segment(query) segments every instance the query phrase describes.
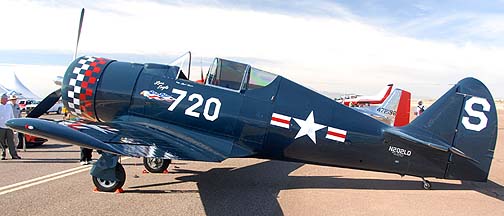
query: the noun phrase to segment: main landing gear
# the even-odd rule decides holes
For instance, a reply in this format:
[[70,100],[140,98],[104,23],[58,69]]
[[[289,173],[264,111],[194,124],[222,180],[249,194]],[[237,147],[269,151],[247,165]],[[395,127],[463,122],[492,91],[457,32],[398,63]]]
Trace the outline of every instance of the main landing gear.
[[430,190],[432,186],[431,182],[422,177],[423,184],[423,188],[426,190]]
[[[102,153],[102,157],[96,162],[91,172],[92,176],[92,179],[97,191],[106,192],[118,192],[122,191],[122,186],[124,185],[126,178],[126,174],[124,169],[120,162],[117,161],[118,157],[113,155]],[[151,158],[144,158],[143,163],[145,167],[149,172],[154,173],[162,173],[166,171],[171,162],[171,159]]]
[[92,176],[92,180],[98,191],[107,192],[114,192],[121,189],[125,182],[126,178],[125,170],[124,169],[122,165],[118,162],[116,166],[115,167],[115,175],[116,179],[115,181],[111,180],[102,179],[94,176]]
[[148,171],[152,173],[163,173],[167,169],[171,162],[171,159],[153,158],[144,158],[143,161],[144,166],[146,169]]

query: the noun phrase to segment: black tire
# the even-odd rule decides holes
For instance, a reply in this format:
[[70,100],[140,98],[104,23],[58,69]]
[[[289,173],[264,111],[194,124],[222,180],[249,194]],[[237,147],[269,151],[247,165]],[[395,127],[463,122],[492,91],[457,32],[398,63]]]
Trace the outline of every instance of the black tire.
[[167,169],[171,162],[171,159],[152,158],[145,158],[144,156],[143,162],[144,166],[149,172],[154,173],[162,173]]
[[59,109],[58,107],[57,114],[62,114],[62,108],[60,107]]
[[426,190],[430,190],[432,186],[433,185],[429,182],[431,181],[425,180],[423,182],[423,188]]
[[117,163],[115,170],[118,181],[113,181],[105,180],[92,176],[93,182],[96,187],[97,187],[98,191],[107,192],[114,192],[118,189],[123,187],[124,183],[125,183],[126,177],[125,171],[123,167],[120,163]]

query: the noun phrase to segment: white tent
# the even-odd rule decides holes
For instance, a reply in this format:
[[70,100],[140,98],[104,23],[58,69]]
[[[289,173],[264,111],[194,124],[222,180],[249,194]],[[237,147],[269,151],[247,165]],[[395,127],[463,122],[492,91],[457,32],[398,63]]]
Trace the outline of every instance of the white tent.
[[34,99],[40,99],[40,97],[39,96],[35,94],[22,83],[14,72],[6,72],[8,73],[3,72],[1,76],[0,83],[0,91],[2,91],[2,93],[12,94],[16,94],[19,98]]
[[7,93],[11,91],[0,84],[0,94]]

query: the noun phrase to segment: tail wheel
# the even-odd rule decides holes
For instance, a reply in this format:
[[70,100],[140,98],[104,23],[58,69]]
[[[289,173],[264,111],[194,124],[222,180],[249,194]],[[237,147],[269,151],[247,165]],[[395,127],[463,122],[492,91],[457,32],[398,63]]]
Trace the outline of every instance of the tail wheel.
[[125,170],[124,170],[123,166],[119,163],[118,162],[115,168],[116,175],[117,181],[112,181],[99,178],[92,176],[93,182],[99,191],[106,192],[113,192],[120,188],[124,185],[126,178]]
[[423,180],[423,188],[426,190],[430,190],[432,186],[433,185],[429,182],[431,181],[425,180]]
[[171,162],[171,159],[153,158],[144,158],[143,161],[144,166],[149,172],[154,173],[162,173],[167,169]]

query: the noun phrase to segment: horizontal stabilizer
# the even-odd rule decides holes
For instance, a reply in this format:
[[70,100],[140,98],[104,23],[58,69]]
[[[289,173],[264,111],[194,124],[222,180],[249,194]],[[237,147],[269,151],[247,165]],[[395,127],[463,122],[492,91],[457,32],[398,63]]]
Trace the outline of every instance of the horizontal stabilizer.
[[450,145],[446,143],[441,140],[435,139],[431,137],[426,136],[421,138],[417,137],[414,136],[404,132],[400,129],[396,128],[390,128],[383,133],[398,137],[411,143],[414,144],[424,145],[441,151],[445,151],[445,152],[449,151]]
[[393,128],[392,128],[385,131],[384,134],[387,135],[395,136],[404,140],[412,144],[417,144],[422,145],[441,151],[446,152],[450,152],[464,158],[472,161],[476,163],[480,163],[476,159],[472,158],[460,150],[440,140],[434,139],[431,137],[425,136],[421,138],[415,137],[406,133],[402,132],[401,129]]

